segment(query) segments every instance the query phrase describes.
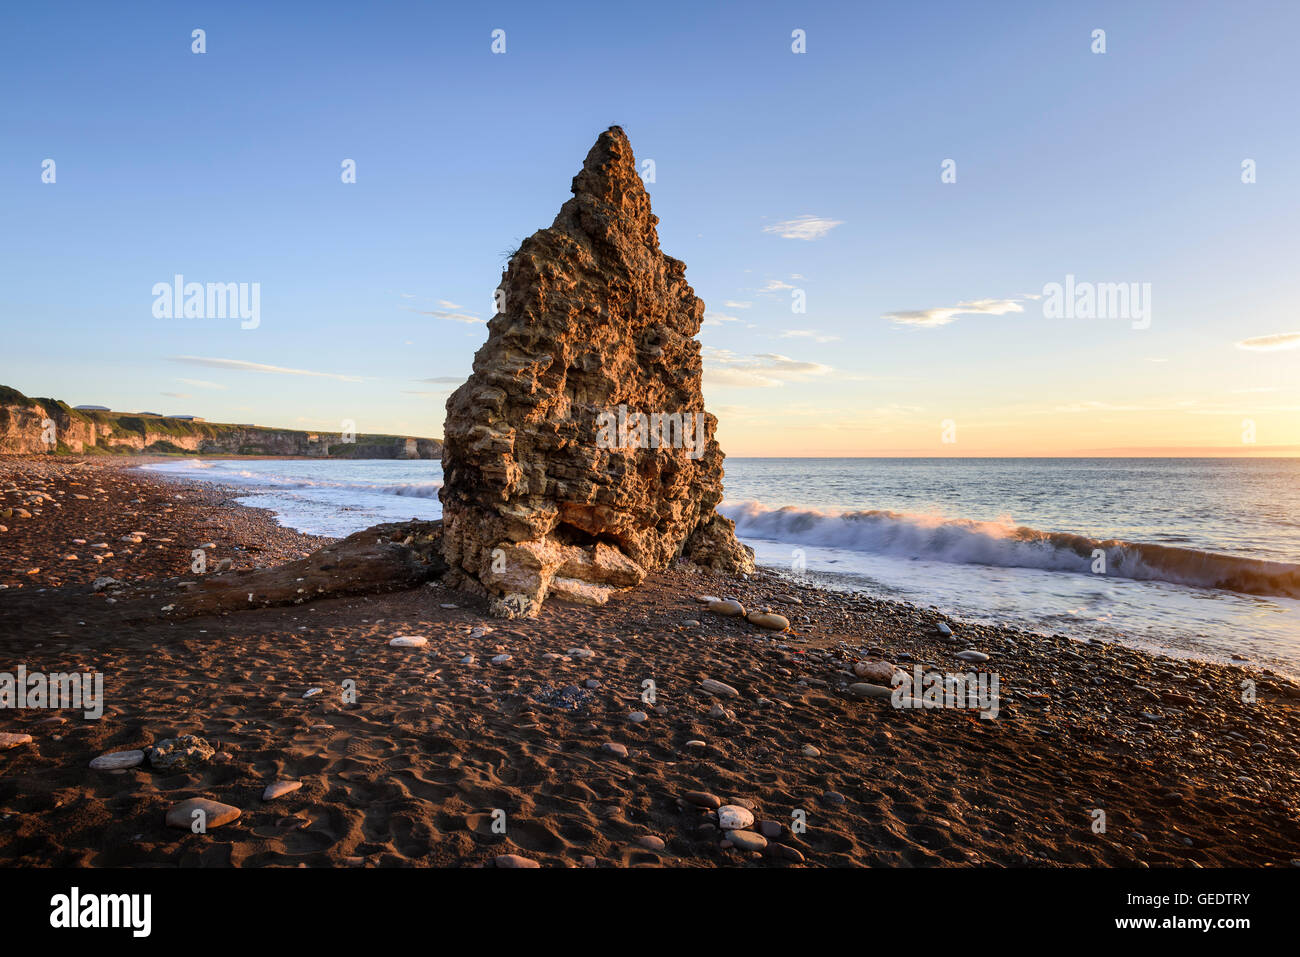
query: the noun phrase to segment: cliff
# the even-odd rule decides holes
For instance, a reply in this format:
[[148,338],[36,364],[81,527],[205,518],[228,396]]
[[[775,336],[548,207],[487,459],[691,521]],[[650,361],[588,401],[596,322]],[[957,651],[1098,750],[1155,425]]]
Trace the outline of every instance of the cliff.
[[344,442],[341,435],[251,426],[190,421],[154,415],[72,409],[62,401],[46,398],[30,398],[11,388],[0,385],[0,454],[83,453],[167,454],[172,453],[296,456],[347,458],[440,459],[443,445],[439,440],[390,435],[358,434],[353,442]]

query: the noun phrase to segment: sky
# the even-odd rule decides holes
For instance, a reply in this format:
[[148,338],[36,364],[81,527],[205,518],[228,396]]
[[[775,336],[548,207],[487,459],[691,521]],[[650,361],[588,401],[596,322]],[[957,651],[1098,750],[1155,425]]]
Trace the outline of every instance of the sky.
[[[447,394],[469,374],[509,249],[552,221],[597,134],[618,123],[654,176],[648,184],[663,250],[687,264],[687,278],[706,304],[704,393],[725,453],[738,456],[1300,454],[1300,102],[1300,3],[1237,3],[494,3],[130,4],[9,4],[0,19],[0,384],[69,402],[293,428],[440,436]],[[179,274],[189,282],[258,284],[258,319],[166,316],[155,290]],[[1087,294],[1107,289],[1089,315]]]

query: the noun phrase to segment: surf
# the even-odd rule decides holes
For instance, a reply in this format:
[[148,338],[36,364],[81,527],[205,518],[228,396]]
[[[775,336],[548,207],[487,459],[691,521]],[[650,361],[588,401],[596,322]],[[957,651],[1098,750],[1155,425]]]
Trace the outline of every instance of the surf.
[[948,517],[931,513],[908,513],[885,510],[843,511],[768,507],[752,501],[725,503],[718,510],[736,523],[737,534],[744,538],[762,539],[798,546],[842,549],[902,558],[1010,568],[1028,568],[1075,574],[1095,574],[1100,554],[1105,575],[1141,581],[1160,581],[1201,589],[1219,589],[1254,595],[1300,598],[1300,565],[1161,544],[1094,538],[1079,534],[1043,531],[1006,520],[990,521]]

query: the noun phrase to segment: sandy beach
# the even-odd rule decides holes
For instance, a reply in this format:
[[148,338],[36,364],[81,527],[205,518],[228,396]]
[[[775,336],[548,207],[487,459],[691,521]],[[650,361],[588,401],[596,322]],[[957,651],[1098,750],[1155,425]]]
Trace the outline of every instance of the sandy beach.
[[[179,619],[165,611],[195,578],[190,553],[205,544],[211,575],[296,561],[327,542],[280,528],[267,513],[235,504],[228,489],[159,479],[122,460],[13,457],[0,465],[0,671],[103,673],[104,716],[35,708],[0,710],[0,731],[32,738],[0,752],[0,862],[32,866],[758,866],[1290,866],[1300,859],[1300,692],[1286,679],[1250,668],[1167,659],[1114,645],[965,624],[934,610],[833,591],[768,572],[732,579],[674,566],[602,608],[548,601],[536,620],[489,619],[484,598],[431,583],[410,589]],[[854,662],[882,659],[904,669],[996,673],[1001,688],[996,719],[959,709],[901,709],[862,693]],[[201,736],[215,752],[189,770],[91,770],[92,759],[183,735]],[[168,810],[194,797],[238,808],[238,818],[200,834],[165,825]],[[728,597],[787,616],[792,628],[782,635],[705,610],[697,596]],[[743,849],[724,839],[718,809],[752,814]],[[301,787],[267,800],[263,790],[279,781]],[[390,647],[398,635],[427,638],[422,647]],[[971,649],[989,658],[975,667],[955,655]],[[1254,682],[1255,702],[1243,701],[1243,681]]]

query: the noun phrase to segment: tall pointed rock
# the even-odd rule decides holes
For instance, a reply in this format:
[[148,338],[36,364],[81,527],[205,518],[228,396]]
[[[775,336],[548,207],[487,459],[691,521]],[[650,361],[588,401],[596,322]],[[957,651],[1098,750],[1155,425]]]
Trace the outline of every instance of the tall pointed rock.
[[597,605],[680,556],[720,572],[753,571],[752,551],[735,541],[733,523],[714,512],[722,497],[723,455],[714,437],[716,418],[704,412],[698,334],[705,308],[685,280],[685,264],[660,252],[654,216],[627,137],[615,126],[601,134],[572,183],[572,194],[551,225],[526,239],[509,262],[497,294],[497,313],[488,325],[489,338],[475,356],[472,376],[447,401],[443,462],[443,548],[453,585],[488,590],[495,615],[534,616],[548,595]]

